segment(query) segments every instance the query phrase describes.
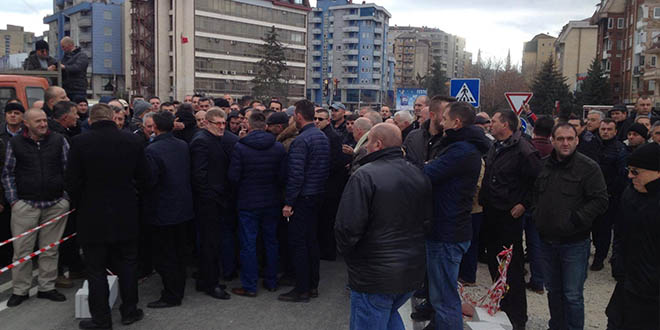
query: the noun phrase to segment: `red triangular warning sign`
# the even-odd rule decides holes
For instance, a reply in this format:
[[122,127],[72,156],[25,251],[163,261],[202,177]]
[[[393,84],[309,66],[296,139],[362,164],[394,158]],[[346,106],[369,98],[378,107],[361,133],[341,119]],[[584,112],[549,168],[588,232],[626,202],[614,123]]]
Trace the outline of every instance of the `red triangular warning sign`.
[[533,95],[533,93],[529,92],[506,92],[505,96],[512,110],[519,116],[523,110],[523,106],[529,102]]

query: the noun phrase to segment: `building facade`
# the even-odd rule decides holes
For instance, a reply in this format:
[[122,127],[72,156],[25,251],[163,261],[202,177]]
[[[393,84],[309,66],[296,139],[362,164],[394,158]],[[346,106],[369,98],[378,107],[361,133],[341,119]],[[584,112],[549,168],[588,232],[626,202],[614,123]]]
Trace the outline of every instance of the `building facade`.
[[[252,94],[252,83],[256,70],[255,65],[263,58],[259,47],[264,44],[261,38],[274,26],[285,51],[288,68],[286,75],[289,85],[289,101],[305,98],[305,70],[307,31],[307,14],[311,9],[308,0],[283,0],[277,1],[255,0],[156,0],[146,5],[139,1],[129,1],[131,10],[125,12],[126,17],[130,17],[130,38],[140,42],[133,42],[127,52],[132,54],[129,83],[132,94],[152,93],[163,98],[182,100],[185,95],[197,93],[213,96],[231,95],[235,98]],[[145,76],[153,78],[143,80]]]
[[646,87],[646,94],[653,96],[654,101],[654,105],[656,108],[660,107],[660,66],[659,62],[660,56],[660,29],[660,3],[654,3],[652,4],[648,4],[648,16],[641,19],[646,21],[647,27],[651,32],[647,44],[646,53],[644,59],[644,68],[642,76]]
[[2,41],[4,42],[0,48],[0,57],[4,57],[6,55],[24,53],[28,53],[34,50],[35,35],[31,32],[25,32],[23,26],[8,25],[6,29],[0,29],[0,36],[2,37]]
[[53,6],[54,14],[44,18],[44,23],[49,25],[48,37],[51,56],[61,60],[63,53],[58,42],[65,36],[71,37],[76,45],[87,54],[90,60],[88,68],[88,96],[92,98],[99,98],[105,95],[117,95],[125,89],[124,75],[123,40],[122,35],[124,34],[122,8],[124,0],[53,0]]
[[539,72],[545,62],[552,57],[555,58],[555,49],[554,45],[556,38],[546,34],[538,34],[529,41],[524,43],[523,47],[522,68],[522,73],[528,85],[531,85],[537,72]]
[[394,58],[387,52],[387,45],[390,14],[385,8],[372,4],[353,4],[347,0],[317,0],[317,6],[309,15],[308,35],[307,80],[307,98],[318,104],[341,102],[353,109],[364,105],[377,106],[393,103],[394,93],[393,85],[394,79]]
[[571,21],[563,27],[560,34],[555,42],[555,49],[557,68],[564,76],[571,92],[579,91],[580,82],[586,78],[589,69],[596,56],[598,30],[598,26],[590,24],[590,19],[576,21]]

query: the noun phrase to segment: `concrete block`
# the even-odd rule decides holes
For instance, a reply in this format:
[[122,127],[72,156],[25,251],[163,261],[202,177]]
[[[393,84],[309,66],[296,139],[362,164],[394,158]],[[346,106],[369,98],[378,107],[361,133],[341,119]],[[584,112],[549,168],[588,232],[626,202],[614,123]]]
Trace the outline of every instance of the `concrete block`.
[[483,322],[467,322],[468,329],[473,330],[504,330],[504,328],[498,324],[497,323]]
[[[91,315],[89,311],[88,298],[89,293],[88,282],[84,280],[83,287],[76,292],[75,299],[75,318],[91,318]],[[117,276],[107,276],[108,283],[109,289],[109,305],[112,309],[114,305],[118,296],[118,280]]]
[[506,330],[511,330],[513,329],[512,325],[507,316],[505,312],[501,311],[497,312],[495,315],[491,316],[485,308],[478,307],[474,309],[476,312],[472,318],[476,321],[494,323],[499,325]]

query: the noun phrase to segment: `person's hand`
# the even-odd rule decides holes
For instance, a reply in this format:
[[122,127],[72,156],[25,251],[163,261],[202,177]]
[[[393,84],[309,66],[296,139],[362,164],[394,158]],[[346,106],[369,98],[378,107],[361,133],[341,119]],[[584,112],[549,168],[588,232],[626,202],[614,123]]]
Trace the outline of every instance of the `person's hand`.
[[283,216],[288,218],[289,217],[293,215],[293,211],[292,206],[286,205],[285,205],[282,210],[282,212]]
[[63,71],[66,67],[66,66],[60,63],[60,66]]
[[517,204],[511,209],[511,213],[512,217],[516,219],[520,217],[524,214],[525,211],[525,207],[521,204]]
[[247,134],[247,129],[241,129],[239,132],[238,136],[240,137],[238,138],[242,138],[246,136]]
[[342,152],[346,154],[352,155],[354,153],[354,149],[351,146],[347,145],[342,145]]
[[55,71],[57,70],[56,65],[52,64],[54,65],[50,65],[47,69],[49,71]]
[[173,130],[177,131],[178,130],[183,130],[185,128],[185,124],[180,122],[179,121],[179,117],[175,118]]

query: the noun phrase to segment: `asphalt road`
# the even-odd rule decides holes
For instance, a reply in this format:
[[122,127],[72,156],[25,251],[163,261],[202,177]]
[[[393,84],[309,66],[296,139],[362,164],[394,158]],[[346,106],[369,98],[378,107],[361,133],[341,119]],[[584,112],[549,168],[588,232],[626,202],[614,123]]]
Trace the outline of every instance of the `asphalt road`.
[[[346,265],[340,260],[334,262],[321,261],[320,297],[308,303],[286,303],[277,301],[277,295],[286,292],[290,288],[282,288],[276,292],[260,291],[256,298],[249,298],[232,295],[231,299],[227,301],[216,300],[194,290],[194,280],[187,279],[186,294],[181,306],[173,308],[156,310],[146,308],[146,304],[159,298],[161,283],[159,275],[154,274],[139,285],[140,307],[145,311],[145,319],[129,326],[121,326],[118,308],[120,303],[119,298],[113,309],[113,321],[115,329],[156,329],[160,330],[205,329],[221,330],[226,329],[276,330],[313,329],[348,329],[350,312],[349,293],[345,288],[347,282]],[[0,329],[20,330],[24,329],[41,330],[77,329],[79,320],[75,319],[75,293],[82,285],[82,280],[75,281],[75,287],[71,289],[57,289],[68,297],[66,302],[53,302],[33,296],[18,307],[6,308],[6,301],[11,293],[9,274],[1,274],[0,282]],[[411,302],[407,302],[400,310],[407,329],[421,329],[423,324],[414,325],[410,320]],[[240,286],[239,279],[227,283],[229,288]],[[35,295],[36,287],[31,291]]]

